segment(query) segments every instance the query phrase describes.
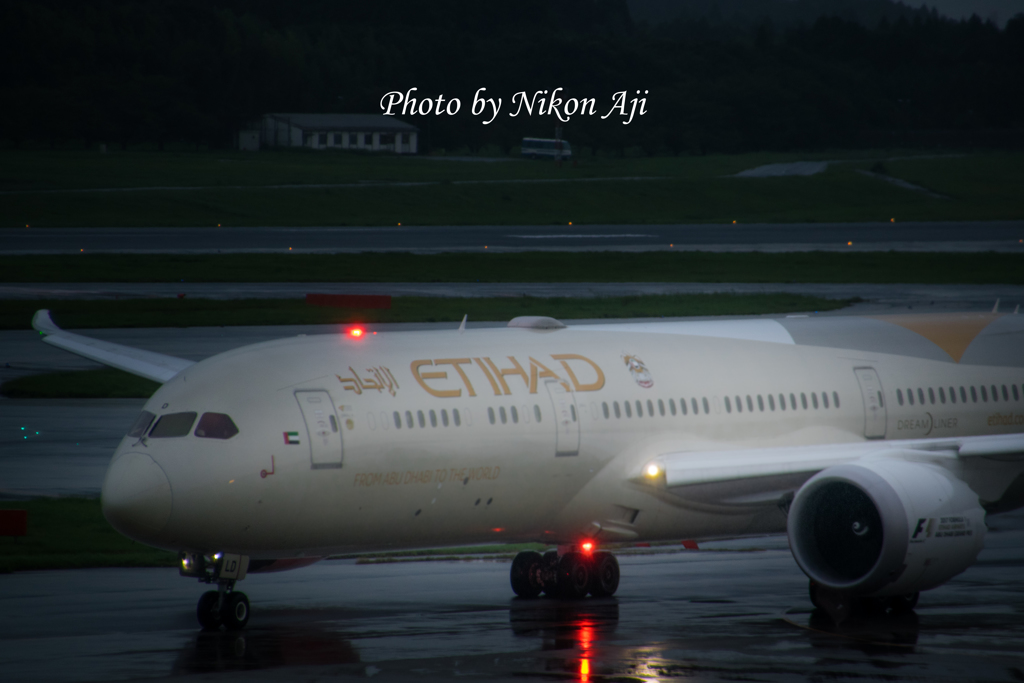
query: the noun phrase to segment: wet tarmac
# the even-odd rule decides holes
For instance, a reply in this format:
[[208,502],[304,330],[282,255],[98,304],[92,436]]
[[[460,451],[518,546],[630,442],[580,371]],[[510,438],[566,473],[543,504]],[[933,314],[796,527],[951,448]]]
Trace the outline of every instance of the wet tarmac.
[[1000,284],[830,283],[692,283],[688,282],[514,283],[337,283],[198,283],[0,283],[0,299],[96,299],[169,298],[180,297],[222,299],[272,298],[304,298],[307,293],[362,294],[464,298],[487,297],[558,297],[581,298],[647,295],[726,293],[745,294],[784,293],[839,299],[861,298],[882,308],[933,307],[937,305],[944,310],[990,310],[997,299],[1001,299],[1001,310],[1012,312],[1015,305],[1024,301],[1024,286]]
[[5,253],[143,253],[212,253],[288,251],[330,253],[373,251],[406,251],[419,252],[496,250],[503,251],[565,250],[570,251],[605,250],[635,251],[668,249],[718,251],[805,251],[809,250],[860,251],[946,251],[950,252],[993,251],[1024,252],[1024,221],[943,221],[925,222],[706,224],[674,225],[441,226],[175,228],[12,228],[0,230]]
[[358,564],[353,560],[332,560],[289,573],[250,576],[239,586],[253,601],[253,619],[243,632],[199,632],[193,608],[204,587],[170,569],[107,569],[18,573],[0,577],[0,665],[4,681],[193,680],[283,681],[373,678],[380,681],[516,680],[653,681],[679,680],[742,681],[1020,681],[1024,676],[1024,515],[1015,513],[995,519],[978,563],[945,586],[923,594],[916,611],[902,615],[857,615],[838,627],[808,604],[806,582],[781,537],[707,543],[702,550],[620,557],[623,578],[616,598],[576,601],[515,599],[508,585],[508,563],[491,561]]

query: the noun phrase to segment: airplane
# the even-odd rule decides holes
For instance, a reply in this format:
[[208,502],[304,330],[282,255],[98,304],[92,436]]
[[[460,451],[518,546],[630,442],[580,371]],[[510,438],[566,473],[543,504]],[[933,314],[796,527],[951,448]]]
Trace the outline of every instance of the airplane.
[[130,539],[180,553],[179,573],[214,587],[200,597],[196,614],[203,629],[243,629],[250,615],[249,598],[235,587],[250,573],[296,569],[335,554],[458,545],[539,542],[555,550],[518,553],[510,567],[511,590],[523,600],[545,595],[568,599],[614,595],[619,584],[619,564],[607,547],[624,543],[712,539],[786,533],[796,562],[809,578],[809,598],[839,622],[867,601],[889,612],[913,609],[921,592],[939,586],[971,566],[984,544],[987,515],[1024,507],[1024,316],[993,313],[759,318],[571,325],[543,316],[517,317],[501,328],[424,331],[370,332],[360,327],[245,346],[195,363],[66,332],[41,309],[32,322],[48,344],[161,383],[115,451],[102,487],[102,512],[113,527]]

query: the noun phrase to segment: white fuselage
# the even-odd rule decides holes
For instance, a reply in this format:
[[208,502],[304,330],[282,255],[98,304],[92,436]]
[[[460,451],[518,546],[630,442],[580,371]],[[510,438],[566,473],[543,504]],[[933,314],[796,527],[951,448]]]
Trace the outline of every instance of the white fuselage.
[[[298,337],[239,349],[192,365],[162,387],[145,405],[155,415],[214,412],[230,415],[239,432],[228,439],[200,438],[193,433],[171,438],[125,438],[116,451],[104,495],[131,477],[117,471],[119,460],[146,464],[156,491],[165,475],[169,492],[146,526],[126,529],[128,534],[151,545],[209,553],[224,551],[260,558],[315,557],[341,552],[527,540],[569,545],[588,535],[603,541],[702,538],[785,531],[785,513],[777,505],[728,507],[697,503],[658,493],[637,480],[646,462],[664,452],[708,452],[1024,431],[1024,371],[1019,366],[967,364],[933,358],[796,343],[779,321],[761,320],[573,327],[565,329],[503,329]],[[960,473],[985,501],[998,499],[1012,478],[1005,470]]]

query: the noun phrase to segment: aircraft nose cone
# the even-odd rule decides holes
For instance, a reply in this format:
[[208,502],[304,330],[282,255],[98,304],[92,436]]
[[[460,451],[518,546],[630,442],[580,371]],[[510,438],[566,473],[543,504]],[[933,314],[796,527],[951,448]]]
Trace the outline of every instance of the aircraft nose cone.
[[110,464],[102,489],[101,503],[104,516],[112,526],[124,535],[143,542],[150,540],[165,527],[170,516],[172,505],[172,496],[170,484],[162,469],[150,456],[141,453],[127,452]]

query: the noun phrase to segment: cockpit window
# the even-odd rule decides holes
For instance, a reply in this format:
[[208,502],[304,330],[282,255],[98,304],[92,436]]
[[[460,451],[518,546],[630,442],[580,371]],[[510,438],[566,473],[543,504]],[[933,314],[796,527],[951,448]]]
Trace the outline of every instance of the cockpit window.
[[161,438],[180,437],[188,434],[197,416],[197,412],[182,412],[162,415],[156,422],[149,435],[150,438]]
[[207,412],[202,415],[196,428],[194,433],[196,437],[219,439],[229,439],[240,432],[237,427],[228,415],[219,413]]
[[130,437],[137,438],[143,436],[152,423],[155,417],[153,413],[143,410],[131,428],[127,435]]

